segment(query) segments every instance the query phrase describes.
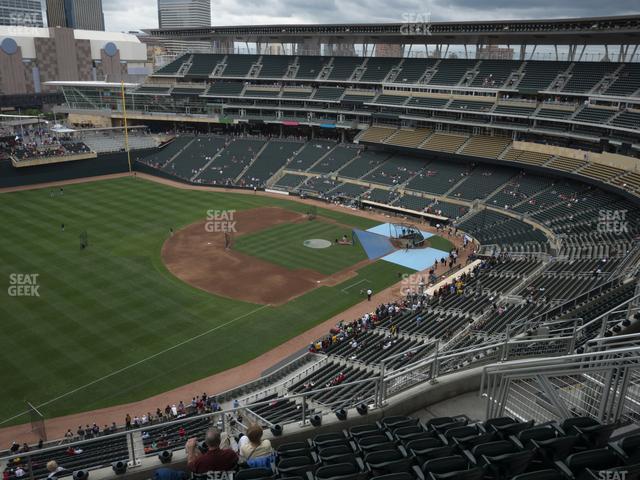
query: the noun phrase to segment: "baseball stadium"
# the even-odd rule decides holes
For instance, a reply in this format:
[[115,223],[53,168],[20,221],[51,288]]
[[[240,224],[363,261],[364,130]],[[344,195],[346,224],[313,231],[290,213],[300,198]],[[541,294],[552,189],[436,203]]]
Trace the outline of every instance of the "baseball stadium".
[[153,41],[208,46],[182,50],[136,82],[122,73],[131,69],[131,46],[75,32],[75,43],[93,56],[93,79],[52,72],[38,56],[42,45],[64,45],[65,28],[31,36],[0,30],[1,86],[38,77],[56,120],[25,113],[0,115],[0,276],[3,286],[0,296],[0,465],[5,479],[174,478],[261,480],[464,480],[640,479],[640,14],[614,17],[489,21],[221,26],[148,29],[145,33]]

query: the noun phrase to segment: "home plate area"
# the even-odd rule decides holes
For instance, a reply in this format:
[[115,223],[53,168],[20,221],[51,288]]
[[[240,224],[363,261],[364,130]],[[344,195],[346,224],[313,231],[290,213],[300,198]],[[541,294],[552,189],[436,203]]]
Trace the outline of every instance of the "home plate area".
[[[399,248],[393,245],[392,240],[397,238],[399,234],[397,224],[384,223],[371,228],[365,231],[356,229],[353,231],[370,259],[379,259],[411,269],[418,271],[424,270],[430,267],[437,261],[443,257],[448,255],[448,253],[431,247],[423,248]],[[425,240],[433,236],[433,234],[423,231],[420,232]]]

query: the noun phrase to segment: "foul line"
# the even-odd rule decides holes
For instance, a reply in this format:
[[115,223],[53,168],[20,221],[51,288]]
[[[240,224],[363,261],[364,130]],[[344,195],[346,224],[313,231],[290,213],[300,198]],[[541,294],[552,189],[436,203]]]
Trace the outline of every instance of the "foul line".
[[[77,392],[130,369],[156,357],[182,346],[209,334],[234,322],[258,312],[270,305],[263,305],[251,311],[210,329],[197,335],[172,346],[143,359],[129,365],[84,385],[38,405],[32,408],[39,409]],[[28,410],[1,421],[0,422],[1,425],[29,413]]]
[[344,294],[349,293],[345,291],[348,290],[355,286],[360,284],[364,282],[372,283],[370,280],[366,279],[361,279],[361,280],[353,284],[343,288],[342,291]]

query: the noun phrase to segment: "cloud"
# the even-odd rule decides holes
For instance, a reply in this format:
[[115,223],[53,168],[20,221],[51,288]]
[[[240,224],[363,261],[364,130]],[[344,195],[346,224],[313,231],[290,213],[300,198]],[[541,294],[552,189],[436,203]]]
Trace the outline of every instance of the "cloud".
[[103,0],[103,7],[105,19],[105,26],[107,31],[127,31],[140,30],[146,28],[157,28],[158,24],[157,17],[157,4],[156,0]]
[[[617,0],[613,3],[600,0],[538,0],[531,2],[512,0],[310,0],[212,0],[212,24],[217,25],[230,25],[314,23],[385,22],[400,22],[409,15],[423,15],[430,14],[433,21],[459,21],[503,19],[524,19],[620,15],[638,13],[638,0]],[[103,0],[107,30],[124,31],[157,27],[157,0]]]

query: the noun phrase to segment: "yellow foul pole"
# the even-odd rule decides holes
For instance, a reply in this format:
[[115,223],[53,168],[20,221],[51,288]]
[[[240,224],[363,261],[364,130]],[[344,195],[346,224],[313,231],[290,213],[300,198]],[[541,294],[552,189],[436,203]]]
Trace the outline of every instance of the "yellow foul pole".
[[128,135],[128,129],[126,107],[126,101],[125,94],[124,81],[121,81],[121,92],[123,113],[124,123],[124,129],[125,149],[127,153],[129,172],[130,173],[132,172],[132,168],[130,152],[129,146]]

